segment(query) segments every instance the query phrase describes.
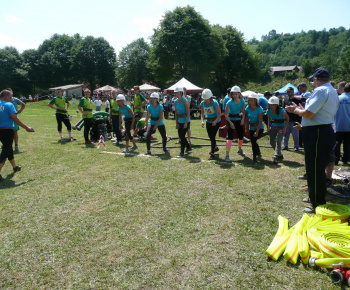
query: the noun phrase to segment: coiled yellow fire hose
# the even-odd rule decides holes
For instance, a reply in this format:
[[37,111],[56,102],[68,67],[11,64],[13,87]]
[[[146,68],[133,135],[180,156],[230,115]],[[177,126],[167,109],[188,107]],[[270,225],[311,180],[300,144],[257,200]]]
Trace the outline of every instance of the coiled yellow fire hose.
[[298,223],[288,230],[288,220],[280,216],[278,217],[279,223],[279,228],[275,237],[266,251],[266,254],[272,259],[276,261],[282,254],[291,264],[296,264],[299,254],[304,264],[308,264],[310,256],[318,259],[315,264],[326,267],[332,267],[331,264],[337,264],[341,262],[348,266],[350,262],[350,227],[346,222],[350,217],[350,207],[345,205],[335,204],[327,204],[316,208],[316,216],[309,217],[306,213]]

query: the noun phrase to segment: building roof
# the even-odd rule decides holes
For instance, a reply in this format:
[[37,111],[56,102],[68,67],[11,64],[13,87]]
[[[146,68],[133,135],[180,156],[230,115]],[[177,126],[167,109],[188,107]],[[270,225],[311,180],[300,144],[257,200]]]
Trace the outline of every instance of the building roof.
[[169,89],[164,90],[164,93],[168,94],[169,93],[174,93],[174,89],[177,87],[186,87],[186,92],[189,93],[201,93],[203,90],[203,88],[201,88],[193,84],[186,79],[184,78],[183,78],[175,84],[168,88]]
[[79,88],[84,86],[84,84],[72,84],[68,85],[62,86],[51,88],[49,88],[49,90],[54,91],[59,89],[64,90],[69,90]]
[[270,67],[270,69],[272,72],[283,71],[290,71],[296,68],[300,69],[299,68],[299,67],[295,65],[296,66],[280,66]]

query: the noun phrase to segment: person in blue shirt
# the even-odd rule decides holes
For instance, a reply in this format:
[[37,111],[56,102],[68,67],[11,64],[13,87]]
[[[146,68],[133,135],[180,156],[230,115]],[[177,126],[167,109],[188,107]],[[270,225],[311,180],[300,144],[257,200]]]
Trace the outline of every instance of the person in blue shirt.
[[[225,108],[226,127],[228,134],[228,138],[226,142],[226,154],[225,161],[230,162],[229,154],[232,145],[232,141],[234,136],[234,130],[236,130],[238,137],[238,149],[237,153],[244,157],[245,155],[242,149],[243,142],[244,128],[243,130],[246,103],[242,97],[240,88],[238,86],[234,86],[231,90],[231,94],[232,98],[227,104]],[[243,117],[241,119],[241,113]]]
[[215,100],[212,99],[213,95],[210,89],[204,89],[202,93],[202,97],[203,101],[200,103],[201,111],[201,124],[204,129],[204,114],[206,117],[206,128],[209,138],[211,142],[211,150],[209,153],[209,160],[214,160],[215,158],[214,152],[220,151],[216,144],[216,136],[220,126],[221,116],[221,112],[219,103]]
[[231,100],[231,95],[230,97],[231,93],[231,88],[228,88],[227,90],[227,94],[224,98],[222,107],[223,109],[223,111],[225,111],[226,105],[228,102],[229,101]]
[[273,158],[273,163],[276,164],[283,159],[283,155],[281,150],[282,148],[282,144],[283,136],[285,135],[287,126],[289,121],[289,117],[283,108],[279,107],[279,99],[276,97],[270,97],[268,104],[268,108],[266,114],[268,117],[268,129],[267,131],[270,137],[270,143],[272,147],[275,151],[275,154]]
[[286,107],[286,111],[296,114],[302,117],[301,124],[304,144],[305,164],[309,196],[309,201],[311,205],[305,208],[303,212],[310,213],[315,212],[315,207],[326,203],[325,197],[327,192],[326,185],[326,179],[325,170],[330,160],[331,152],[335,145],[336,141],[335,134],[332,126],[339,104],[339,99],[336,91],[330,83],[330,76],[328,70],[322,67],[317,69],[310,79],[313,78],[315,89],[312,95],[306,100],[305,109],[300,105],[293,104]]
[[339,97],[339,106],[337,112],[335,116],[336,136],[336,141],[335,154],[336,158],[335,162],[336,166],[341,158],[341,145],[343,142],[343,152],[342,161],[344,165],[348,165],[347,164],[350,158],[350,83],[346,83],[344,87],[344,92]]
[[131,108],[127,103],[124,95],[123,94],[119,94],[116,99],[118,104],[119,118],[119,131],[121,131],[122,117],[123,114],[124,116],[125,128],[125,136],[126,146],[122,153],[126,153],[130,152],[128,148],[129,146],[129,141],[130,139],[133,144],[134,145],[130,149],[135,150],[138,148],[131,134],[131,128],[134,128],[135,117],[133,112],[132,112]]
[[181,158],[185,157],[184,156],[185,148],[186,146],[187,151],[193,150],[192,149],[185,136],[187,131],[190,127],[190,111],[188,102],[185,97],[184,94],[183,87],[177,87],[174,91],[176,99],[174,103],[175,107],[175,111],[176,129],[178,130],[178,134],[180,139],[181,147],[181,151],[179,155],[176,157]]
[[144,129],[147,130],[146,140],[147,150],[145,153],[146,155],[150,155],[151,153],[150,147],[151,137],[154,131],[158,129],[162,137],[163,149],[164,152],[167,152],[168,150],[166,147],[167,140],[166,131],[163,119],[164,108],[163,107],[159,102],[159,94],[155,92],[150,95],[150,100],[151,104],[147,106],[147,112]]
[[[0,172],[4,165],[7,158],[12,165],[14,173],[15,172],[21,171],[21,167],[16,165],[14,157],[13,150],[12,146],[14,137],[14,132],[13,127],[15,123],[26,130],[28,132],[34,132],[34,130],[23,123],[21,121],[17,116],[17,112],[14,106],[11,102],[13,93],[9,90],[4,90],[0,92],[0,142],[2,143],[2,147],[0,157]],[[3,178],[0,173],[0,181],[4,179]]]
[[[24,109],[26,105],[24,105],[26,104],[17,98],[13,97],[12,98],[11,103],[14,105],[15,109],[17,112],[17,114],[20,114]],[[14,125],[14,135],[15,147],[15,151],[17,151],[19,150],[18,143],[19,138],[18,135],[19,127],[15,122]],[[18,111],[18,105],[22,106],[21,107]],[[12,92],[13,93],[11,89],[6,89]]]
[[248,104],[245,109],[245,128],[246,134],[250,139],[252,147],[253,155],[253,163],[257,163],[257,156],[261,156],[259,145],[258,146],[257,141],[262,135],[264,130],[263,119],[263,110],[259,103],[259,97],[257,94],[253,94],[248,97]]

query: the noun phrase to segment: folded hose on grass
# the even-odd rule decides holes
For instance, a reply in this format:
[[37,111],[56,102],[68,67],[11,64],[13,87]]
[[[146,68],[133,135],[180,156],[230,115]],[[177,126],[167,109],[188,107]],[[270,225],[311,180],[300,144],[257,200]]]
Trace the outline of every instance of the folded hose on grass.
[[330,204],[321,205],[316,208],[316,215],[324,219],[340,220],[344,222],[348,221],[350,217],[350,207],[346,205],[328,203]]

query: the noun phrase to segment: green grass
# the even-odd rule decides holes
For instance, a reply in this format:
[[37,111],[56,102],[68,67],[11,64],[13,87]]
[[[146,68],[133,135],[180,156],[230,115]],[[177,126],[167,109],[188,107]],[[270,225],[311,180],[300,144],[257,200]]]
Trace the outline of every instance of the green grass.
[[[207,161],[209,147],[195,148],[186,160],[171,159],[179,153],[179,149],[172,149],[167,156],[159,149],[152,149],[152,153],[159,158],[133,155],[126,156],[102,153],[104,149],[84,146],[82,132],[72,131],[78,141],[60,144],[53,111],[46,106],[47,102],[29,103],[19,118],[35,129],[35,134],[20,130],[20,153],[15,156],[17,163],[22,166],[22,171],[13,175],[8,161],[1,172],[6,179],[0,186],[0,288],[163,288],[212,288],[263,289],[267,288],[302,289],[335,289],[325,271],[306,268],[301,264],[293,266],[282,259],[278,262],[269,261],[264,253],[277,231],[279,214],[284,215],[293,224],[301,218],[304,205],[301,200],[305,194],[299,188],[306,182],[298,180],[296,176],[304,173],[302,153],[285,152],[285,162],[276,166],[272,164],[273,149],[262,148],[263,159],[254,167],[251,162],[251,146],[243,147],[248,157],[244,159],[236,153],[236,144],[231,151],[232,164],[224,163],[225,149],[221,147],[216,161]],[[206,137],[205,129],[201,129],[199,120],[192,120],[191,125],[192,135]],[[177,136],[174,122],[171,118],[165,122],[168,136]],[[108,141],[106,145],[109,152],[121,152],[123,148],[115,145]],[[143,154],[146,149],[145,144],[140,142],[138,151]],[[210,144],[206,141],[192,139],[193,144]],[[258,143],[268,145],[268,137],[263,137]],[[69,111],[74,116],[76,107],[72,104]]]

